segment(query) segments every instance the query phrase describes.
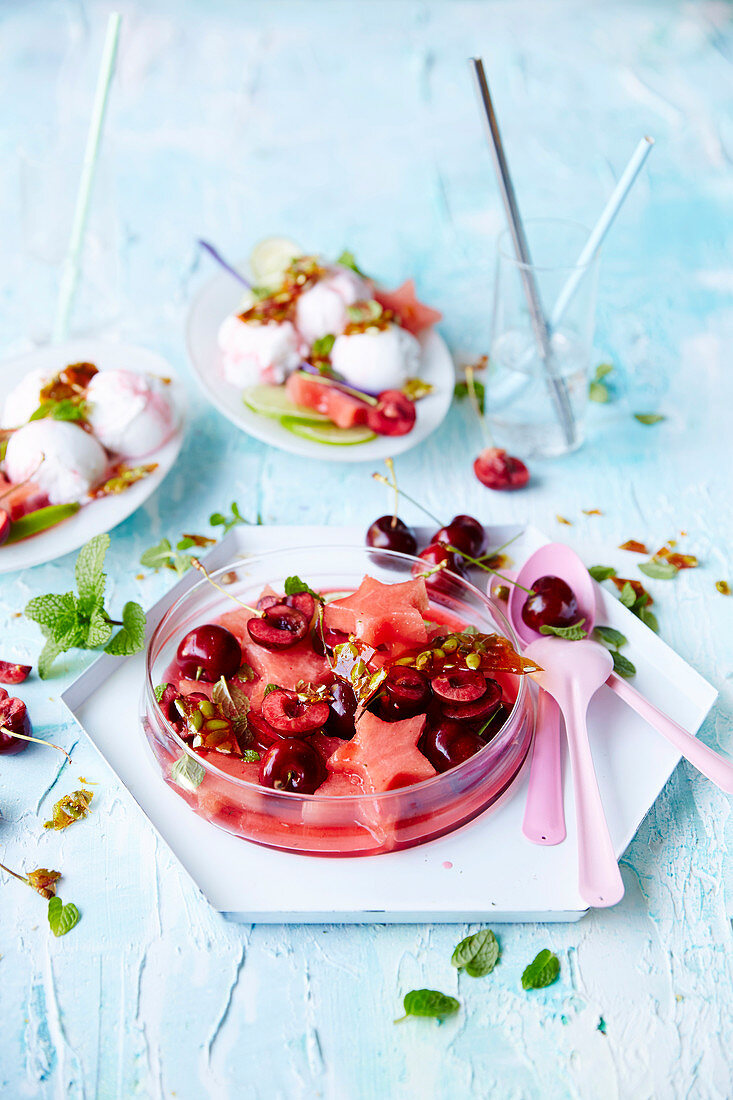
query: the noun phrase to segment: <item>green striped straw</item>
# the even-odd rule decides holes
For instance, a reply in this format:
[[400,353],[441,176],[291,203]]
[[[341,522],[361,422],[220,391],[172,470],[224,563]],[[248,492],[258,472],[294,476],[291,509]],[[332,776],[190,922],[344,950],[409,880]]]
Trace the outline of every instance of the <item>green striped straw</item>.
[[59,342],[65,339],[68,333],[69,319],[80,271],[80,264],[101,137],[108,102],[110,86],[114,72],[121,17],[119,13],[114,12],[109,15],[105,40],[86,145],[68,250],[64,262],[53,329],[53,342]]

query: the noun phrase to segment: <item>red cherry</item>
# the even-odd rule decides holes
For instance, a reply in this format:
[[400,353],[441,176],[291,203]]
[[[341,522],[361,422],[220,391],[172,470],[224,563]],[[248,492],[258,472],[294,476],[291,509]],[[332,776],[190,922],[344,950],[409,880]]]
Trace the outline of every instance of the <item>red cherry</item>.
[[320,754],[307,742],[294,738],[287,738],[275,742],[264,754],[260,767],[260,783],[264,786],[277,790],[290,791],[303,794],[312,794],[326,780],[328,773]]
[[357,700],[352,687],[344,679],[336,678],[331,688],[332,697],[329,708],[329,716],[324,730],[328,735],[339,737],[345,740],[350,740],[355,734],[354,718],[357,708]]
[[475,722],[488,717],[501,700],[501,689],[498,683],[491,679],[486,679],[486,692],[479,699],[465,703],[446,701],[442,704],[442,711],[445,717],[466,722]]
[[301,611],[310,621],[314,615],[315,609],[315,600],[310,594],[305,592],[295,594],[281,597],[274,594],[261,597],[256,604],[256,609],[260,611],[266,610],[279,604],[283,604]]
[[387,436],[400,436],[409,433],[413,428],[416,418],[415,404],[404,394],[398,390],[385,390],[378,395],[378,406],[370,406],[367,413],[367,425],[375,433]]
[[415,555],[417,551],[417,542],[414,534],[411,530],[401,519],[391,516],[383,516],[376,519],[369,528],[366,535],[366,544],[374,548],[394,551],[410,555]]
[[9,513],[4,508],[0,508],[0,545],[4,544],[7,540],[10,534],[12,523]]
[[247,624],[248,632],[253,642],[269,650],[281,650],[290,648],[302,640],[308,632],[309,621],[302,612],[283,603],[278,603],[266,609],[261,617],[252,617]]
[[238,671],[242,662],[242,655],[239,643],[234,635],[225,628],[215,624],[203,624],[186,634],[179,645],[177,652],[177,658],[182,674],[189,679],[199,678],[207,682],[214,683],[222,677],[230,678]]
[[426,728],[418,747],[438,772],[444,772],[464,762],[481,749],[485,743],[480,737],[469,728],[457,721],[444,720],[437,725]]
[[514,490],[524,487],[530,479],[529,470],[521,460],[513,456],[508,455],[504,449],[490,447],[483,450],[476,459],[474,463],[474,472],[479,481],[487,487],[494,490]]
[[282,739],[282,734],[269,725],[261,714],[259,714],[254,711],[250,711],[247,716],[248,731],[251,732],[253,740],[253,747],[261,752],[265,752],[274,743]]
[[467,669],[456,669],[435,677],[430,681],[433,692],[442,698],[451,702],[464,703],[474,702],[482,697],[486,691],[486,681],[484,675],[479,671],[475,671]]
[[12,663],[0,660],[0,683],[18,684],[24,681],[28,676],[32,670],[32,666]]
[[567,583],[559,577],[548,575],[535,580],[532,585],[533,595],[528,596],[521,611],[523,621],[532,629],[540,633],[540,626],[566,627],[574,624],[581,618],[575,594]]
[[472,557],[477,557],[483,548],[485,536],[484,528],[477,519],[469,515],[460,514],[455,516],[449,524],[439,530],[432,538],[432,543],[441,542],[453,546]]
[[175,705],[176,701],[181,698],[180,692],[171,684],[166,684],[158,704],[166,719],[172,724],[177,727],[181,727],[185,720]]
[[263,700],[262,713],[265,720],[276,730],[292,737],[311,733],[324,726],[329,716],[329,704],[323,700],[310,703],[300,700],[295,692],[279,688],[269,692]]
[[[423,576],[427,587],[436,591],[443,591],[449,587],[443,574],[448,570],[460,577],[465,577],[465,570],[462,560],[440,543],[432,543],[417,556],[425,563],[422,567],[416,563],[412,568],[412,575],[416,577]],[[430,569],[445,562],[445,568],[427,575]]]
[[9,733],[0,731],[0,754],[11,755],[24,750],[29,743],[12,736],[12,732],[27,736],[31,736],[31,724],[27,711],[26,704],[20,699],[10,696],[5,689],[0,688],[0,727],[4,727]]
[[378,709],[379,717],[386,721],[398,721],[425,712],[430,700],[430,689],[426,677],[416,669],[408,666],[393,665],[388,671],[386,679],[381,686]]

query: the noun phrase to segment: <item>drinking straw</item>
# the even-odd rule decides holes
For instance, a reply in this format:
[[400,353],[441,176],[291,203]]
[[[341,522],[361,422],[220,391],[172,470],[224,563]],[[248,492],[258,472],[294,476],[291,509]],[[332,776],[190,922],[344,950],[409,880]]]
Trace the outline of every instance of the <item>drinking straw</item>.
[[238,270],[231,265],[211,243],[199,238],[197,243],[227,272],[236,280],[246,288],[252,290],[252,285]]
[[586,243],[576,261],[576,266],[563,287],[554,306],[551,318],[551,327],[556,330],[583,277],[586,265],[592,260],[606,236],[654,144],[654,138],[644,136],[639,142],[627,165],[619,179]]
[[63,267],[53,331],[53,339],[56,343],[66,338],[71,308],[79,277],[80,263],[100,142],[114,70],[121,17],[120,13],[112,12],[108,18],[105,40],[95,94],[91,119],[85,149],[69,244]]
[[549,333],[533,271],[531,258],[500,134],[497,120],[487,82],[482,59],[473,57],[470,62],[484,114],[489,143],[500,188],[535,338],[545,370],[548,389],[554,405],[566,443],[571,446],[575,441],[575,428],[573,412],[564,380],[555,374]]

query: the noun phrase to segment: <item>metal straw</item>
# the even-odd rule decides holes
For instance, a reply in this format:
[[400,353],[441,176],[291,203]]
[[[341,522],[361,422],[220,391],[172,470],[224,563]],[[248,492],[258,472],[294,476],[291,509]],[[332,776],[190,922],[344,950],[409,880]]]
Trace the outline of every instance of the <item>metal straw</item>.
[[477,91],[483,108],[490,147],[500,188],[535,338],[546,373],[548,389],[554,405],[565,441],[569,445],[574,445],[576,436],[573,412],[564,380],[555,374],[548,326],[543,311],[537,286],[534,277],[531,258],[516,198],[482,61],[480,58],[471,58],[470,63],[475,79]]
[[114,12],[109,14],[105,40],[86,145],[68,250],[63,267],[53,331],[53,341],[58,342],[64,340],[68,332],[69,318],[79,275],[81,257],[97,160],[111,82],[113,77],[121,17],[119,13]]

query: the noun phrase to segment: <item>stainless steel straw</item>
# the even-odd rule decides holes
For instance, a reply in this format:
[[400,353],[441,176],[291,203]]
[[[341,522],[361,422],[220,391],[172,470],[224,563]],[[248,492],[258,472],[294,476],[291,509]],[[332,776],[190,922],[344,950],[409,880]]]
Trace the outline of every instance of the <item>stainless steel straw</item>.
[[478,58],[471,58],[470,63],[483,109],[490,146],[529,311],[533,331],[545,370],[548,387],[566,443],[571,447],[575,441],[575,423],[565,381],[555,373],[549,332],[531,265],[531,258],[506,159],[482,60]]

